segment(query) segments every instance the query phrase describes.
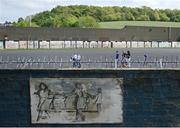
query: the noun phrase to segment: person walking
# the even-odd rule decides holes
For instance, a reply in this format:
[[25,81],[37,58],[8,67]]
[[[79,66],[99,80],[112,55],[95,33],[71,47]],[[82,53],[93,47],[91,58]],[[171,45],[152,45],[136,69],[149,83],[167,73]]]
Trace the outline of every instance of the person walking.
[[77,57],[77,67],[80,68],[81,68],[81,56],[78,52]]
[[123,50],[122,54],[121,63],[121,67],[126,67],[126,62],[125,57],[126,59],[126,54]]
[[143,67],[146,66],[147,66],[147,54],[144,54],[144,62]]
[[130,64],[131,58],[131,56],[130,51],[127,51],[126,58],[127,67],[130,68],[131,66],[131,62]]
[[70,60],[73,64],[73,68],[75,68],[77,65],[77,55],[78,54],[74,53],[71,58]]
[[119,58],[119,51],[116,51],[115,60],[115,68],[119,67],[118,66]]

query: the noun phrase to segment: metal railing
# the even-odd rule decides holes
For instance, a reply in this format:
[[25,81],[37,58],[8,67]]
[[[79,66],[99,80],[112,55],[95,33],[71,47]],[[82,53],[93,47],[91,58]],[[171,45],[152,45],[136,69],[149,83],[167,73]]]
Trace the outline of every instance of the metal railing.
[[[54,57],[19,57],[13,58],[9,57],[9,56],[5,58],[1,56],[0,59],[0,69],[56,69],[69,68],[73,68],[73,61],[72,63],[69,59]],[[148,57],[147,60],[145,60],[141,57],[132,57],[131,63],[131,67],[127,67],[130,68],[180,68],[180,62],[178,59],[178,57],[158,57],[160,58],[154,57]],[[80,63],[81,63],[81,68],[115,68],[115,62],[113,59],[113,58],[95,59],[87,58],[83,58]],[[123,68],[121,61],[118,62],[118,67],[116,68]]]

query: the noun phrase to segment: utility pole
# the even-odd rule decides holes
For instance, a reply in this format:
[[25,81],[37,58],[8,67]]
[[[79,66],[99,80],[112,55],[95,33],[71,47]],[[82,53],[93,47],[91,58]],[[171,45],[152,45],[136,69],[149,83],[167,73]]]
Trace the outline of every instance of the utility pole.
[[171,25],[172,24],[170,24],[168,32],[168,40],[169,42],[167,43],[171,42],[171,47],[172,49],[172,45],[171,36],[171,27],[172,29]]
[[171,25],[172,24],[170,24],[168,32],[168,36],[169,40],[168,38],[169,42],[171,39],[171,27],[172,29]]
[[29,19],[30,25],[31,28],[31,14]]

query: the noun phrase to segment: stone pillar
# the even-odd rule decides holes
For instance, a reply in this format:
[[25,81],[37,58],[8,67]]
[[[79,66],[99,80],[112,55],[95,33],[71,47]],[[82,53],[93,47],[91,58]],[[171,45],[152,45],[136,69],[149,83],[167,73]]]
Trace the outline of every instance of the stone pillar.
[[27,39],[27,45],[26,49],[28,49],[28,47],[29,41]]
[[152,42],[151,40],[151,49],[153,47]]
[[139,41],[137,41],[137,49],[139,46]]
[[51,49],[51,45],[50,41],[48,41],[49,43],[49,49]]
[[113,42],[111,40],[111,48],[113,48]]
[[33,49],[35,49],[35,41],[33,41]]
[[72,48],[72,41],[70,41],[70,48]]
[[84,47],[84,40],[83,42],[83,49]]
[[[61,48],[64,48],[64,45],[65,41],[61,41],[61,45],[60,43]],[[70,42],[71,42],[71,41],[70,40]]]
[[132,48],[132,41],[130,41],[130,48]]
[[173,46],[173,42],[171,40],[170,44],[171,42],[171,49]]
[[20,42],[18,40],[18,49],[20,49]]
[[40,41],[38,39],[38,49],[40,49]]
[[3,49],[6,49],[6,40],[4,40],[3,43]]
[[158,49],[159,47],[159,40],[158,42]]
[[146,44],[144,40],[144,49]]
[[64,45],[63,45],[65,49],[66,47],[66,41],[63,41]]
[[77,41],[75,41],[75,47],[77,50]]
[[90,41],[88,41],[88,46],[90,49]]
[[103,48],[103,41],[101,41],[101,48]]

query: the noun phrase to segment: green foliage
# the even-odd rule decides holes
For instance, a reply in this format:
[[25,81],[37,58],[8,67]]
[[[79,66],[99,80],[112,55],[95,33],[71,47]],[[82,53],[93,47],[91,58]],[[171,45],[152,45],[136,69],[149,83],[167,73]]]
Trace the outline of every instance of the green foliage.
[[[144,6],[140,8],[120,7],[116,6],[112,7],[105,7],[93,6],[78,5],[74,6],[58,6],[49,11],[46,11],[36,14],[31,17],[32,18],[32,22],[41,27],[93,27],[97,26],[98,22],[120,21],[136,21],[134,20],[143,21],[157,21],[176,22],[180,22],[180,10],[174,9],[175,10],[165,9],[166,10],[158,9],[152,9],[148,7]],[[23,18],[19,18],[17,23],[15,23],[15,25],[19,24],[21,26],[28,26],[28,24],[24,20]],[[25,18],[28,19],[30,18]]]
[[18,22],[24,21],[24,20],[21,16],[18,20]]
[[151,21],[160,21],[160,17],[158,11],[154,11],[154,13],[150,13],[150,16],[149,17]]
[[94,18],[90,16],[86,16],[84,17],[80,17],[79,20],[79,27],[92,27],[90,28],[94,27],[98,27],[98,24]]
[[149,16],[145,15],[141,15],[136,19],[139,21],[149,21],[150,20]]
[[77,27],[78,25],[78,20],[76,16],[71,15],[67,15],[62,18],[63,27]]
[[125,16],[125,19],[123,20],[131,21],[135,20],[135,17],[131,14],[133,13],[127,12]]
[[169,21],[171,19],[164,13],[160,13],[159,17],[160,15],[160,21]]
[[39,26],[44,27],[48,27],[52,26],[52,19],[53,13],[52,13],[48,11],[44,11],[44,12],[37,14],[36,15],[32,17],[32,21],[34,22]]
[[29,26],[34,27],[38,27],[38,25],[36,23],[32,22],[30,24],[30,22],[23,19],[24,18],[19,18],[17,23],[15,22],[13,22],[13,25],[19,27],[31,27]]

